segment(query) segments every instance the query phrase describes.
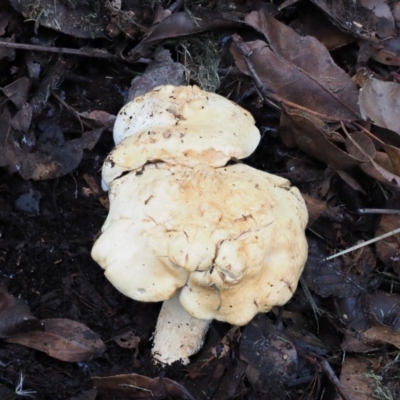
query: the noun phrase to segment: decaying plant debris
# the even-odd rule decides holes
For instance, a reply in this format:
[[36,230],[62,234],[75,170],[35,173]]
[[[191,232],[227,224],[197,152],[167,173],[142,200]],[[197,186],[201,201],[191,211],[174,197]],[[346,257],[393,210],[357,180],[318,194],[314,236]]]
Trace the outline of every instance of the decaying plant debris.
[[[0,5],[0,321],[0,398],[14,399],[24,396],[46,399],[174,398],[179,399],[298,399],[302,398],[395,399],[400,397],[398,379],[400,335],[399,234],[391,236],[333,259],[328,257],[356,244],[400,228],[399,56],[400,3],[382,0],[236,1],[205,2],[116,0],[104,2],[76,0],[26,1],[8,0]],[[250,111],[264,137],[255,153],[244,163],[288,179],[304,194],[310,216],[308,228],[309,259],[294,299],[283,308],[259,315],[242,329],[213,321],[202,352],[192,358],[190,365],[155,366],[151,357],[151,340],[160,304],[134,302],[117,292],[105,279],[101,269],[89,258],[91,249],[107,213],[107,198],[101,189],[100,169],[113,144],[111,130],[117,112],[129,99],[164,84],[192,84],[215,91]]]

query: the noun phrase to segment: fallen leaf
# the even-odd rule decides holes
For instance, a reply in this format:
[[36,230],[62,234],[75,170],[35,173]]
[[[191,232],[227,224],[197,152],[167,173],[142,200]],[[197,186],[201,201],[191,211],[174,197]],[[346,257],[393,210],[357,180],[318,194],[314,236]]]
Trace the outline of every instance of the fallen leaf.
[[[400,190],[400,177],[394,173],[387,169],[378,164],[375,159],[379,154],[375,152],[373,142],[366,135],[360,132],[356,132],[352,134],[346,134],[347,136],[346,147],[350,154],[357,157],[364,156],[369,160],[363,163],[359,166],[366,174],[379,181],[396,190]],[[392,167],[393,169],[393,164],[391,163]]]
[[355,1],[339,0],[332,1],[330,0],[310,0],[316,5],[322,9],[327,14],[328,14],[333,22],[347,32],[349,32],[357,37],[376,41],[377,37],[384,38],[397,35],[394,19],[388,4],[381,0],[359,0]]
[[366,296],[366,308],[370,318],[379,325],[383,325],[388,326],[397,332],[400,332],[400,295],[396,294],[380,293],[377,293]]
[[136,336],[134,332],[132,331],[128,331],[126,332],[121,334],[113,338],[113,341],[117,343],[120,347],[129,349],[133,349],[137,350],[140,342],[140,337]]
[[113,399],[117,398],[130,399],[165,399],[173,397],[173,398],[187,400],[194,400],[194,397],[187,391],[185,387],[170,379],[161,377],[157,378],[152,378],[145,376],[132,373],[132,374],[119,375],[104,377],[93,377],[92,381],[95,387],[97,388],[101,398],[108,398]]
[[34,331],[23,335],[19,335],[6,340],[10,343],[14,343],[26,346],[45,353],[51,357],[62,361],[71,362],[78,362],[85,361],[101,354],[105,351],[105,345],[98,335],[83,324],[69,319],[48,319],[40,321],[44,324],[44,331]]
[[263,314],[259,314],[244,328],[240,344],[240,358],[248,364],[245,374],[251,385],[254,390],[264,393],[271,393],[271,388],[275,387],[277,390],[283,384],[297,377],[297,368],[298,358],[296,348],[288,337],[283,333]]
[[110,16],[103,2],[90,2],[84,1],[66,2],[59,0],[37,0],[34,5],[30,0],[10,0],[12,7],[26,18],[32,21],[33,19],[39,25],[77,37],[91,39],[105,37],[104,31]]
[[[364,358],[347,355],[343,362],[340,376],[340,380],[346,388],[346,392],[350,398],[360,400],[369,400],[374,398],[373,391],[373,386],[365,375],[370,370],[370,361]],[[339,400],[339,396],[334,399]]]
[[92,149],[98,140],[105,128],[100,128],[85,133],[79,138],[71,140],[60,146],[49,142],[43,143],[37,143],[36,147],[36,151],[29,153],[24,153],[20,152],[20,160],[19,173],[25,179],[41,180],[52,179],[63,176],[71,172],[78,167],[83,155],[85,149]]
[[381,127],[389,129],[400,134],[400,121],[399,117],[400,107],[400,84],[393,82],[386,82],[373,78],[368,78],[368,79],[360,91],[359,98],[359,102],[361,114],[364,119],[368,118],[375,124]]
[[354,37],[342,31],[332,23],[329,20],[324,12],[309,2],[299,5],[298,9],[299,17],[294,22],[290,24],[291,27],[303,36],[312,36],[316,38],[330,51],[346,45],[354,41]]
[[372,58],[377,61],[385,65],[394,66],[400,66],[400,37],[398,36],[393,38],[381,41],[376,51],[372,54]]
[[353,156],[342,150],[328,139],[330,135],[328,126],[320,119],[301,111],[293,110],[288,113],[281,113],[279,132],[281,138],[284,144],[288,146],[292,141],[302,150],[306,153],[327,164],[336,170],[347,169],[359,165],[368,160],[362,156]]
[[185,85],[185,69],[183,65],[172,60],[169,50],[159,48],[153,56],[154,60],[148,65],[144,73],[135,77],[132,81],[129,90],[128,100],[131,100],[148,92],[158,86],[168,84],[176,86]]
[[324,212],[327,208],[328,207],[325,201],[320,200],[308,195],[304,194],[301,195],[304,199],[306,203],[307,208],[309,215],[308,227],[312,226],[312,225]]
[[11,126],[12,124],[13,129],[17,131],[28,132],[32,119],[32,109],[30,105],[31,104],[25,103],[22,107],[14,116],[11,121]]
[[[328,51],[316,38],[309,36],[303,37],[299,35],[292,29],[262,11],[250,13],[245,20],[252,27],[264,34],[267,43],[261,40],[245,43],[247,58],[267,90],[287,103],[289,108],[299,108],[323,119],[332,120],[353,120],[359,118],[359,111],[357,102],[358,94],[357,88],[348,75],[334,63]],[[239,37],[234,35],[234,43],[231,47],[231,52],[239,69],[247,75],[252,75],[243,53],[237,46]]]
[[355,179],[348,173],[342,170],[337,170],[339,171],[336,171],[339,177],[345,182],[353,189],[360,192],[365,195],[366,195],[366,192],[365,191],[358,181]]
[[359,336],[359,334],[355,334],[352,330],[346,330],[343,341],[341,343],[341,348],[348,353],[363,353],[361,354],[370,353],[379,350],[379,347],[373,346],[369,344],[365,344]]
[[327,261],[323,260],[326,256],[322,248],[322,244],[318,241],[309,239],[309,256],[304,269],[303,276],[309,288],[315,293],[322,297],[334,296],[337,298],[342,298],[359,295],[365,291],[368,283],[368,278],[354,273],[347,272],[347,268],[342,268],[346,265],[341,258],[336,258]]
[[129,55],[135,58],[139,57],[148,47],[166,39],[170,39],[219,28],[224,28],[233,27],[239,25],[240,21],[229,16],[229,15],[199,7],[192,16],[185,12],[177,12],[162,19],[160,23],[156,25],[149,35],[142,40],[135,48],[130,51]]
[[391,345],[400,350],[400,333],[394,331],[389,328],[381,326],[376,326],[370,328],[364,332],[361,333],[361,339],[365,344],[374,345],[374,346],[379,345]]
[[4,287],[0,285],[0,338],[9,338],[13,336],[32,331],[43,329],[43,325],[37,318],[32,315],[28,306],[23,299],[19,299],[11,295]]
[[22,107],[26,104],[27,100],[28,93],[31,85],[30,79],[26,77],[23,77],[1,89],[4,94],[12,101],[18,110],[22,109]]
[[89,112],[82,112],[78,115],[85,121],[87,125],[92,127],[93,129],[98,128],[102,128],[111,129],[116,119],[115,115],[113,115],[101,110],[96,110]]
[[365,310],[365,306],[364,297],[361,295],[357,295],[355,296],[350,296],[337,299],[337,315],[343,326],[350,330],[358,332],[363,331],[370,325],[368,320],[367,314]]

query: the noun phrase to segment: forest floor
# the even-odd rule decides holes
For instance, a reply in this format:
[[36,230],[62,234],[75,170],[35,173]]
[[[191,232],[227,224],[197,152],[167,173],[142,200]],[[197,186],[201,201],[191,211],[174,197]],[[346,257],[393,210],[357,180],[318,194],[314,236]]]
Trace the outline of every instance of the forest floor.
[[[24,397],[59,400],[150,399],[306,399],[400,399],[399,369],[400,329],[400,234],[392,235],[333,259],[326,258],[367,240],[395,231],[400,227],[400,127],[399,123],[400,97],[400,3],[381,0],[361,1],[243,1],[239,0],[168,2],[130,0],[103,2],[91,0],[7,0],[0,7],[0,400]],[[101,170],[104,159],[113,148],[112,127],[116,114],[128,100],[163,84],[196,85],[224,96],[251,112],[263,137],[255,153],[243,161],[256,168],[289,179],[303,194],[310,216],[307,232],[309,257],[295,296],[283,307],[255,317],[248,325],[238,328],[214,320],[201,350],[188,365],[161,366],[153,363],[151,349],[160,303],[141,303],[123,296],[106,279],[101,268],[91,259],[91,250],[108,213],[108,194],[101,189]]]

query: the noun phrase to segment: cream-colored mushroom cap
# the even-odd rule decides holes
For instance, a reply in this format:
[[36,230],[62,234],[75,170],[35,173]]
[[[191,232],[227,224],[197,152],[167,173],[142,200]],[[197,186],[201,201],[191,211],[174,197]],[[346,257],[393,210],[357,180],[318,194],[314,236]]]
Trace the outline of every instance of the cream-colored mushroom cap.
[[221,320],[237,325],[245,325],[256,313],[269,311],[274,305],[281,305],[288,301],[294,293],[307,256],[307,244],[304,233],[308,217],[304,201],[299,192],[285,179],[239,164],[218,168],[203,164],[190,168],[182,165],[160,164],[144,165],[142,172],[131,172],[112,182],[110,190],[110,210],[101,235],[94,245],[92,256],[105,270],[106,276],[116,288],[129,297],[142,301],[159,301],[171,298],[180,289],[180,301],[184,309],[195,318]]
[[200,163],[216,167],[224,166],[230,159],[241,159],[247,157],[254,151],[260,140],[260,134],[254,124],[254,120],[251,114],[236,104],[217,94],[206,92],[195,86],[161,86],[142,96],[136,98],[122,108],[117,117],[114,128],[114,139],[117,145],[113,152],[106,159],[103,168],[103,188],[108,188],[111,182],[124,172],[139,169],[148,162],[161,161],[193,167]]

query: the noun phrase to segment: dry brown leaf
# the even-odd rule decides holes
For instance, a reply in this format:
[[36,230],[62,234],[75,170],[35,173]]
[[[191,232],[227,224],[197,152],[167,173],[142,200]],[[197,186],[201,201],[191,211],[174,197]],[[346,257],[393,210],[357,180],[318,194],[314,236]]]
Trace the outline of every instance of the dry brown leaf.
[[390,160],[389,156],[385,153],[381,151],[377,151],[374,158],[374,161],[383,168],[393,174],[395,173],[394,170],[392,163]]
[[120,347],[125,348],[137,350],[140,342],[140,337],[136,336],[134,332],[132,331],[127,331],[113,338],[113,341],[117,343]]
[[370,162],[360,165],[360,167],[366,174],[380,182],[388,186],[397,191],[400,191],[400,177],[396,175],[388,170],[380,166],[376,161],[371,159]]
[[330,133],[328,128],[323,121],[313,116],[297,110],[293,110],[289,113],[281,113],[279,132],[281,138],[284,144],[289,147],[293,142],[306,153],[329,165],[334,169],[339,170],[350,168],[361,164],[366,161],[365,157],[361,157],[349,155],[334,144],[328,138]]
[[28,77],[23,77],[13,82],[0,90],[12,101],[18,110],[22,108],[27,101],[28,93],[31,85],[31,81]]
[[359,0],[355,1],[341,0],[310,0],[316,5],[329,15],[334,23],[355,36],[376,41],[377,37],[384,38],[397,35],[394,19],[390,9],[384,0]]
[[37,143],[34,152],[26,152],[18,151],[19,161],[18,171],[24,179],[43,180],[52,179],[63,176],[73,171],[80,163],[85,149],[92,149],[97,142],[105,128],[100,128],[85,133],[79,138],[71,140],[60,146],[50,142],[42,143]]
[[302,193],[302,197],[303,197],[306,203],[307,208],[309,215],[309,219],[308,224],[309,228],[323,213],[327,208],[327,205],[325,201],[320,200],[308,195]]
[[103,127],[107,129],[111,129],[113,125],[116,117],[113,115],[101,110],[93,110],[95,111],[87,112],[83,112],[79,113],[79,116],[89,125],[93,128],[98,128]]
[[32,108],[29,103],[25,103],[22,107],[14,116],[11,121],[11,124],[14,130],[19,131],[21,131],[25,133],[29,130],[31,124],[32,118]]
[[339,177],[345,182],[353,189],[362,193],[366,196],[366,192],[365,191],[358,181],[351,176],[351,175],[346,172],[342,170],[337,170],[339,171],[336,171]]
[[105,351],[105,345],[98,335],[83,324],[69,319],[49,319],[41,321],[45,326],[45,331],[35,331],[7,339],[8,342],[20,344],[43,352],[56,359],[68,362],[77,362],[84,361],[99,355]]
[[330,51],[346,45],[354,41],[354,38],[350,35],[342,31],[329,21],[325,13],[310,3],[304,3],[298,10],[299,14],[299,18],[293,22],[290,26],[298,32],[304,35],[314,36]]
[[[353,399],[362,400],[369,400],[373,398],[373,387],[370,381],[364,376],[369,370],[370,361],[364,358],[351,356],[347,355],[343,363],[340,377],[340,381],[345,385],[347,394]],[[334,400],[339,400],[340,396],[336,396]]]
[[347,272],[347,264],[341,259],[337,258],[327,261],[323,260],[326,256],[325,251],[321,243],[314,240],[309,239],[309,257],[304,268],[303,277],[308,286],[313,292],[322,297],[334,296],[337,298],[346,298],[350,296],[356,296],[364,292],[368,282],[368,278],[351,272]]
[[32,315],[28,306],[23,299],[19,299],[11,295],[4,287],[0,285],[0,338],[7,338],[34,330],[39,330],[43,329],[43,326],[37,318]]
[[[246,57],[251,63],[266,89],[283,100],[290,103],[290,108],[297,106],[324,119],[333,120],[353,120],[359,118],[359,111],[357,102],[358,90],[348,75],[334,63],[328,51],[316,38],[308,36],[302,37],[289,27],[262,11],[250,13],[245,20],[249,25],[264,34],[267,43],[260,40],[244,44],[248,49]],[[243,53],[237,46],[237,40],[235,45],[231,46],[231,51],[235,59],[236,64],[242,72],[251,75]]]
[[190,393],[180,384],[170,379],[161,377],[157,378],[152,378],[145,376],[132,373],[132,374],[119,375],[104,377],[93,377],[92,381],[102,398],[145,399],[160,399],[171,398],[187,400],[194,400]]
[[344,338],[341,344],[341,347],[344,351],[352,353],[360,353],[364,354],[366,353],[370,353],[379,349],[379,347],[374,346],[365,344],[358,335],[351,331],[346,331],[345,334]]
[[185,67],[180,63],[174,62],[171,56],[170,51],[159,47],[152,56],[152,60],[143,74],[136,76],[132,81],[129,89],[128,100],[131,100],[136,97],[143,95],[158,86],[169,84],[175,86],[180,86],[185,84]]
[[296,349],[288,336],[283,333],[263,314],[258,314],[244,329],[240,344],[240,358],[245,361],[248,365],[246,369],[246,376],[254,390],[264,393],[271,393],[271,387],[278,389],[283,384],[297,377],[297,369],[298,357]]
[[372,141],[364,134],[360,132],[355,132],[357,133],[347,135],[346,147],[350,154],[358,156],[362,155],[368,158],[369,162],[365,162],[359,166],[364,172],[373,178],[387,185],[396,190],[400,190],[400,177],[379,165],[374,159],[376,157],[376,153],[371,153],[374,147]]
[[241,23],[225,14],[215,11],[208,10],[204,8],[197,8],[195,15],[190,15],[185,12],[178,12],[168,16],[164,19],[152,29],[150,34],[146,37],[133,49],[128,53],[133,57],[137,57],[141,55],[146,48],[163,40],[179,37],[214,29],[232,27]]
[[396,66],[400,66],[400,36],[391,39],[385,40],[381,42],[378,49],[372,54],[372,58],[377,61],[385,65]]
[[386,82],[370,77],[360,91],[359,98],[359,102],[361,114],[364,119],[369,118],[374,124],[394,131],[400,134],[400,120],[399,116],[400,108],[400,84],[393,82]]
[[377,346],[375,345],[391,345],[400,350],[400,333],[396,332],[389,328],[381,326],[376,326],[370,328],[361,334],[361,339],[365,344]]
[[400,176],[400,149],[397,147],[389,145],[383,143],[382,146],[383,148],[386,152],[390,160],[391,164],[393,168],[392,172],[398,176]]
[[71,2],[72,7],[66,2],[59,0],[38,0],[34,3],[29,0],[10,0],[12,7],[30,21],[36,21],[37,24],[49,28],[80,38],[86,38],[91,39],[105,37],[104,31],[109,19],[109,13],[105,7],[105,2],[89,2],[85,1]]
[[396,294],[380,293],[375,293],[364,297],[366,298],[366,307],[368,311],[370,319],[375,322],[375,324],[388,326],[398,333],[400,330],[400,295]]
[[362,162],[367,162],[375,157],[376,152],[375,147],[371,139],[365,134],[361,132],[356,132],[348,135],[345,143],[346,147],[349,154],[357,159],[362,160]]

